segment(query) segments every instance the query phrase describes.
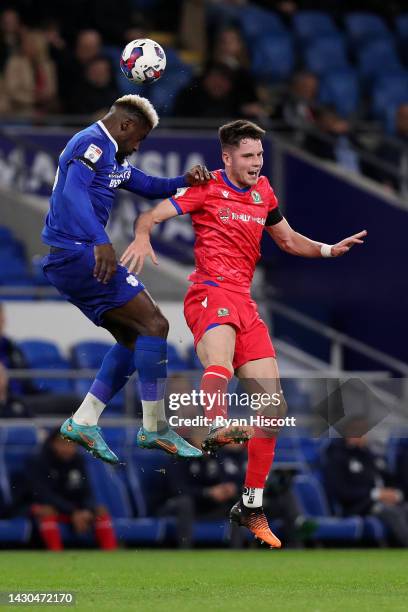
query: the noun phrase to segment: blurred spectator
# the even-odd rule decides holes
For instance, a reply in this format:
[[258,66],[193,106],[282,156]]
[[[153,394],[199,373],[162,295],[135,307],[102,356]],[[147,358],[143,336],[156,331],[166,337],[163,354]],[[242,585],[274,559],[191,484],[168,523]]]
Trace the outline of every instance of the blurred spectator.
[[250,65],[248,54],[244,40],[239,30],[233,27],[229,27],[220,31],[217,36],[212,54],[212,58],[214,62],[218,62],[227,66],[232,70],[234,77],[236,86],[240,91],[240,97],[241,112],[244,116],[257,118],[266,116],[266,112],[260,101],[256,86],[256,83],[249,69]]
[[405,499],[408,499],[408,438],[400,438],[399,445],[397,454],[396,467],[396,480],[399,486],[403,492]]
[[240,116],[247,116],[244,111],[246,101],[242,85],[236,82],[234,71],[226,65],[218,63],[208,65],[202,77],[193,80],[189,85],[180,91],[177,97],[173,114],[176,116],[187,117],[216,118],[234,118]]
[[306,136],[304,143],[304,148],[310,153],[323,159],[337,162],[343,168],[351,172],[360,172],[360,161],[356,143],[351,131],[351,126],[349,121],[339,116],[336,111],[330,108],[322,108],[317,113],[316,125],[319,131],[315,130],[309,131]]
[[20,44],[23,27],[18,13],[14,10],[10,8],[3,11],[0,17],[0,74],[4,69],[5,65],[10,56],[18,51]]
[[58,429],[49,435],[37,457],[30,459],[30,463],[27,467],[27,478],[26,487],[28,498],[32,501],[31,512],[37,525],[41,539],[48,550],[57,551],[64,549],[58,523],[67,523],[71,525],[75,533],[79,535],[86,534],[94,530],[95,537],[100,547],[105,550],[112,550],[117,548],[117,543],[110,516],[104,507],[96,506],[88,480],[84,458],[78,451],[77,445],[62,439]]
[[325,477],[329,492],[336,502],[340,505],[345,516],[358,515],[364,516],[369,515],[377,516],[386,526],[394,542],[401,546],[408,546],[408,506],[404,501],[404,496],[401,490],[394,487],[391,477],[387,470],[384,460],[375,456],[368,447],[366,436],[358,431],[359,427],[358,422],[354,421],[348,425],[345,439],[337,439],[333,440],[327,450],[325,465]]
[[99,117],[108,111],[112,104],[119,94],[113,78],[112,70],[110,62],[102,57],[91,60],[85,70],[85,77],[83,82],[72,88],[72,93],[71,112],[78,114],[91,114]]
[[[229,511],[239,495],[242,475],[241,467],[243,454],[240,447],[234,450],[230,447],[228,451],[222,451],[217,458],[205,455],[197,461],[181,462],[174,463],[166,470],[167,498],[160,506],[159,515],[164,516],[172,515],[176,517],[178,544],[180,548],[190,548],[192,541],[193,520],[227,520]],[[242,546],[242,535],[238,528],[233,530],[231,540],[231,546],[236,547]],[[200,446],[201,440],[202,439],[189,439],[194,446]]]
[[38,31],[25,31],[21,39],[21,48],[8,59],[5,66],[3,88],[7,99],[9,112],[31,115],[36,112],[47,112],[55,109],[57,88],[56,69],[48,54],[47,43],[43,34]]
[[9,394],[9,378],[7,370],[1,362],[0,364],[0,418],[31,418],[32,414],[30,411],[20,399]]
[[[21,351],[13,340],[5,335],[6,319],[4,306],[0,301],[0,363],[7,369],[24,369],[28,367]],[[9,384],[9,392],[13,398],[25,393],[33,393],[35,390],[30,380],[11,380]]]
[[384,139],[377,151],[377,156],[385,163],[392,167],[397,172],[388,171],[385,169],[377,169],[372,173],[372,177],[391,189],[404,195],[408,195],[408,103],[404,103],[398,107],[395,117],[395,139],[388,138]]
[[290,129],[294,130],[301,130],[315,122],[316,115],[317,99],[319,84],[318,78],[312,72],[299,72],[293,76],[290,85],[288,94],[276,110],[273,116],[274,119],[279,119],[285,122]]

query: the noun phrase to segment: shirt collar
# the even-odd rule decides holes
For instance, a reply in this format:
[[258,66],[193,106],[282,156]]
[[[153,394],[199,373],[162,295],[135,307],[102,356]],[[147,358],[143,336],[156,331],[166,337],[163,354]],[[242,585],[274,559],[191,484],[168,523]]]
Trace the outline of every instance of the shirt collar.
[[111,141],[114,144],[115,148],[115,152],[119,151],[118,150],[118,145],[116,141],[112,136],[102,121],[103,120],[99,120],[98,122],[97,120],[97,124],[100,128],[106,135]]
[[249,186],[244,188],[240,188],[235,185],[231,182],[226,174],[225,170],[221,170],[221,175],[224,181],[229,187],[237,192],[242,193],[244,193],[250,190],[252,188]]

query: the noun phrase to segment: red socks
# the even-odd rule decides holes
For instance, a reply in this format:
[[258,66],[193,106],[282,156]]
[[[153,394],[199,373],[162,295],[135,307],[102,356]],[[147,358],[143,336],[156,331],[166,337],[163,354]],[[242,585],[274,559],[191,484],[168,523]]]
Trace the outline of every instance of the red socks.
[[205,369],[201,382],[200,391],[204,393],[204,415],[213,421],[216,416],[226,418],[228,407],[224,397],[227,392],[228,384],[234,374],[222,366],[215,365],[209,366]]
[[276,438],[266,437],[254,437],[248,441],[248,461],[245,480],[245,486],[251,488],[259,488],[263,489],[267,478],[273,463],[276,442]]
[[42,539],[47,550],[55,551],[59,551],[63,550],[63,545],[61,535],[58,524],[58,517],[55,515],[47,515],[49,516],[38,517],[38,522],[39,532]]
[[95,521],[95,536],[98,543],[101,549],[106,550],[115,550],[118,546],[116,536],[113,527],[111,519],[109,514],[106,513],[96,516]]

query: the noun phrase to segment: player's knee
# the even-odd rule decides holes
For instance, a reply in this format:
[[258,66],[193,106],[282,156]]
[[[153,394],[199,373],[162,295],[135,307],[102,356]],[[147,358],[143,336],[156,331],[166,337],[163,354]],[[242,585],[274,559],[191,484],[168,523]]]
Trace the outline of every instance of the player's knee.
[[150,318],[150,319],[146,324],[146,335],[159,337],[163,338],[167,338],[168,333],[169,329],[169,325],[168,320],[164,317],[160,311],[157,311],[154,316]]

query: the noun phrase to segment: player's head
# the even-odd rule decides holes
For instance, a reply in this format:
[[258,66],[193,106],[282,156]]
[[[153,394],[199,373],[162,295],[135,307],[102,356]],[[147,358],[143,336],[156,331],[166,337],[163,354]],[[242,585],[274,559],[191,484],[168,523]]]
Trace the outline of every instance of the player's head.
[[258,179],[263,163],[263,152],[262,139],[265,134],[264,130],[252,122],[247,120],[237,120],[224,125],[219,128],[219,135],[222,151],[222,157],[229,179],[240,187],[246,187],[255,185]]
[[125,95],[115,101],[109,113],[104,119],[104,121],[118,145],[117,159],[121,162],[139,148],[140,143],[158,123],[159,119],[156,111],[150,101],[138,95]]

